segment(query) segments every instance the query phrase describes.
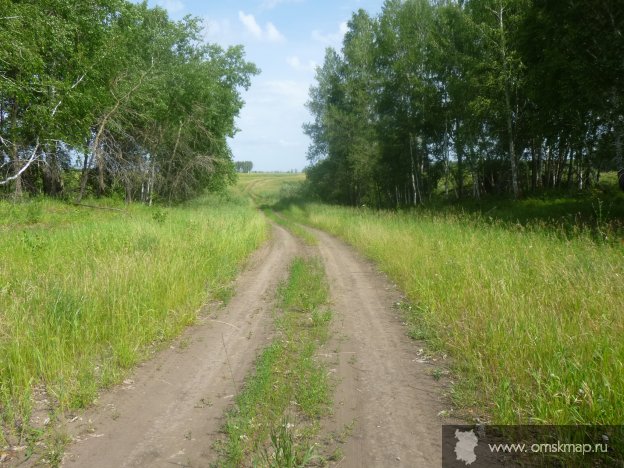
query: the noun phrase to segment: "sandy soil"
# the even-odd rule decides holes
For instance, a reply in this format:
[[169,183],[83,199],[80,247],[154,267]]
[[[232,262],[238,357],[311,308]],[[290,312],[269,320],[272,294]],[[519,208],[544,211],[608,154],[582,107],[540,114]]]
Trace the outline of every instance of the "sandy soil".
[[445,408],[443,383],[434,381],[431,375],[433,366],[424,359],[417,343],[410,339],[395,307],[401,296],[397,289],[367,261],[363,259],[350,247],[322,231],[312,230],[319,240],[319,250],[325,265],[330,288],[334,312],[335,348],[333,363],[339,382],[335,393],[334,416],[326,425],[325,430],[334,433],[334,439],[344,442],[340,448],[343,455],[337,464],[341,467],[426,467],[441,466],[441,426],[443,422],[437,414]]
[[[224,310],[187,332],[178,345],[159,353],[155,358],[139,367],[123,385],[101,396],[97,405],[67,427],[75,441],[67,448],[63,466],[96,468],[129,467],[207,467],[217,459],[213,444],[218,439],[223,415],[252,368],[254,359],[272,336],[271,312],[277,283],[285,277],[291,258],[307,251],[282,227],[275,226],[273,240],[256,254],[236,284],[236,294]],[[445,408],[442,384],[431,377],[431,364],[423,361],[418,344],[408,338],[394,305],[401,297],[395,286],[344,243],[318,230],[312,230],[319,240],[318,253],[324,262],[331,290],[334,336],[319,358],[327,358],[337,382],[333,415],[322,423],[323,438],[341,449],[339,467],[441,466],[441,420],[437,414]]]
[[237,293],[217,317],[191,329],[180,341],[189,345],[166,350],[137,369],[124,385],[102,396],[95,407],[69,426],[69,430],[76,440],[67,448],[63,467],[105,468],[138,466],[143,467],[207,467],[216,459],[212,446],[218,435],[224,412],[252,368],[255,357],[267,344],[272,328],[271,311],[277,283],[285,277],[289,264],[299,248],[295,239],[283,229],[275,225],[273,240],[253,256],[248,267],[235,284]]

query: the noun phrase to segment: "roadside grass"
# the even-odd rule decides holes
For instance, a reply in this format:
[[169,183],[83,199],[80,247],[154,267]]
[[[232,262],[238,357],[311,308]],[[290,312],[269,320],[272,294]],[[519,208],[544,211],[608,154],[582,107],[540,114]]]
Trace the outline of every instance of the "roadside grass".
[[328,411],[331,398],[327,368],[315,359],[318,348],[327,340],[332,314],[327,307],[328,289],[322,265],[318,259],[307,259],[297,258],[292,263],[289,278],[278,290],[278,309],[275,321],[278,334],[275,340],[260,356],[256,364],[255,374],[248,379],[242,392],[237,396],[235,407],[228,413],[224,429],[226,437],[220,446],[222,456],[218,466],[250,466],[289,467],[305,466],[318,458],[313,442],[321,415]]
[[0,427],[0,446],[30,443],[40,431],[30,424],[33,411],[42,405],[53,412],[88,406],[96,396],[98,390],[119,382],[130,368],[195,320],[202,305],[211,300],[226,300],[230,292],[229,286],[244,261],[267,237],[266,221],[244,197],[229,196],[207,196],[178,207],[149,207],[137,204],[128,206],[109,200],[84,202],[113,210],[74,206],[51,200],[38,200],[17,204],[0,201]]
[[539,224],[515,225],[458,213],[395,212],[339,207],[310,203],[290,206],[281,212],[296,221],[323,229],[344,239],[375,261],[403,290],[412,304],[407,310],[410,334],[415,338],[426,339],[434,349],[442,350],[452,356],[457,377],[453,392],[455,402],[469,414],[500,424],[534,423],[563,424],[623,424],[624,416],[624,246],[619,242],[599,242],[590,231],[580,230],[571,237]]
[[621,239],[624,235],[624,192],[600,193],[596,191],[588,193],[571,195],[561,194],[546,194],[542,196],[533,196],[519,200],[514,200],[508,197],[492,197],[482,200],[467,199],[460,202],[448,202],[440,199],[418,210],[438,214],[471,214],[494,224],[502,222],[512,225],[518,224],[525,225],[540,226],[557,232],[563,237],[577,236],[581,232],[585,233],[590,232],[598,239],[605,240]]
[[[468,196],[461,200],[457,200],[457,194],[451,190],[447,197],[444,192],[444,186],[442,181],[432,198],[419,210],[428,212],[457,214],[468,213],[496,223],[502,221],[510,224],[537,225],[555,230],[566,236],[575,236],[581,231],[589,231],[602,240],[624,237],[624,192],[619,189],[617,173],[613,171],[601,174],[600,181],[580,192],[575,187],[541,190],[529,193],[517,200],[510,195],[487,195],[478,199]],[[472,181],[466,180],[465,187],[470,188]]]

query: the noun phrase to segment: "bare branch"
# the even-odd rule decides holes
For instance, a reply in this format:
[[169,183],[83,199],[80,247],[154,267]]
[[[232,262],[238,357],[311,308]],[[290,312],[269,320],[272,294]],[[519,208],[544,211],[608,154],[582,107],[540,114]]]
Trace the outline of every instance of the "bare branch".
[[20,177],[23,172],[35,161],[37,152],[39,148],[39,142],[38,139],[31,156],[27,161],[25,165],[14,175],[9,177],[2,181],[0,181],[0,185],[6,185],[11,181],[16,179]]
[[[36,159],[36,155],[40,145],[38,137],[37,142],[31,155],[24,166],[15,174],[9,177],[4,180],[0,181],[0,186],[5,185],[14,180],[20,177]],[[69,89],[69,91],[74,89],[82,82],[86,75],[84,74],[76,80]],[[63,101],[61,98],[52,111],[50,116],[54,117]],[[0,136],[0,143],[6,145],[5,140]]]
[[[69,92],[75,88],[82,82],[86,75],[84,74],[69,88]],[[61,104],[62,104],[63,100],[61,99],[56,105],[53,110],[51,114],[54,117],[57,111]]]

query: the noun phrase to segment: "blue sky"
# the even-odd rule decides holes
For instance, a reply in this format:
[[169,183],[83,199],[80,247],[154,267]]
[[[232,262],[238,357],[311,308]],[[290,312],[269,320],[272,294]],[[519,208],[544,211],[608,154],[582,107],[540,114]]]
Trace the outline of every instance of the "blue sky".
[[149,0],[150,6],[160,6],[167,9],[172,19],[179,19],[188,13],[204,19],[206,40],[224,46],[241,44],[245,46],[247,58],[261,69],[262,73],[253,79],[251,89],[243,95],[246,103],[237,122],[240,131],[230,143],[236,161],[251,160],[254,164],[254,170],[265,171],[302,170],[307,164],[305,156],[309,142],[300,127],[311,119],[304,105],[308,98],[308,91],[314,80],[314,68],[323,61],[325,48],[329,46],[339,49],[347,22],[359,7],[375,15],[380,11],[383,0],[257,0],[209,2],[194,0]]

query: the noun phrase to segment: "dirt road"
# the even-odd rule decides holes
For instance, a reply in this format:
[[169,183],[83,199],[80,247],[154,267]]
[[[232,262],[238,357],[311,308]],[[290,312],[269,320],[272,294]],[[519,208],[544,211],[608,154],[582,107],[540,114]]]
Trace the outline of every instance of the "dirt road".
[[212,445],[221,426],[223,413],[251,369],[255,357],[266,345],[272,328],[271,311],[276,285],[284,278],[291,260],[298,251],[298,244],[291,234],[275,225],[273,240],[253,256],[248,267],[235,284],[237,293],[217,318],[192,328],[182,339],[180,343],[188,343],[187,347],[166,350],[138,368],[123,386],[103,395],[96,407],[71,425],[69,429],[77,440],[67,448],[63,466],[93,468],[144,467],[208,467],[215,457]]
[[423,360],[416,343],[408,338],[394,305],[402,298],[396,288],[348,246],[322,231],[312,230],[319,240],[319,249],[330,285],[338,350],[334,358],[339,383],[335,395],[334,416],[327,426],[327,430],[348,435],[342,449],[345,458],[339,463],[339,467],[432,467],[441,465],[441,419],[436,415],[445,408],[442,399],[443,387],[431,377],[432,366]]
[[[252,367],[253,361],[271,334],[270,313],[277,283],[285,277],[290,260],[305,249],[286,231],[275,225],[273,241],[257,253],[237,282],[237,294],[215,320],[193,327],[181,342],[189,342],[188,347],[167,350],[139,368],[125,385],[102,396],[97,406],[69,427],[76,441],[68,447],[63,466],[98,468],[121,467],[208,467],[216,458],[213,448],[224,412]],[[421,361],[417,345],[409,339],[393,305],[401,298],[395,288],[367,262],[342,242],[320,231],[311,230],[319,240],[318,252],[325,264],[332,297],[334,338],[323,352],[335,374],[337,383],[333,416],[323,423],[323,431],[342,439],[340,467],[440,466],[441,457],[441,419],[436,415],[443,409],[441,385],[432,379],[430,365]]]

